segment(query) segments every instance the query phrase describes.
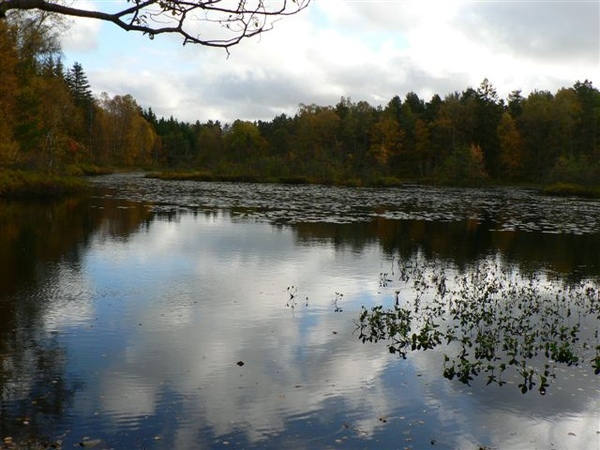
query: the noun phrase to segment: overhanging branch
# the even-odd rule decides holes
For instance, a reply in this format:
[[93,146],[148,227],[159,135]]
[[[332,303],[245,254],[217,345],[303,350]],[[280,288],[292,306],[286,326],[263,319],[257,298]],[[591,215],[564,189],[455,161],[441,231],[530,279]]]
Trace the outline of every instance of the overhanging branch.
[[[251,37],[272,29],[274,21],[280,17],[296,14],[306,8],[312,0],[181,0],[127,0],[131,5],[119,11],[110,13],[102,11],[82,9],[47,0],[0,0],[0,19],[4,19],[10,10],[38,10],[72,17],[89,18],[112,23],[127,31],[141,32],[152,37],[162,34],[176,34],[182,37],[184,44],[190,43],[214,47],[228,48],[239,43],[243,39]],[[202,23],[211,29],[216,35],[202,34],[194,27]]]

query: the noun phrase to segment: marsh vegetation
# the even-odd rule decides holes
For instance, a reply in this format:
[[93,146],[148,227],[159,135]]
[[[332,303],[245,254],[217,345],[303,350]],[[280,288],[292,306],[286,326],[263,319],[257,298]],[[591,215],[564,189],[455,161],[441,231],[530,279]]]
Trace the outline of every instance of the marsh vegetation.
[[523,394],[536,388],[540,394],[546,394],[558,364],[590,366],[596,375],[600,373],[600,291],[597,281],[584,279],[572,282],[547,274],[536,272],[522,272],[513,267],[504,266],[494,258],[478,261],[461,269],[445,265],[440,262],[417,257],[410,261],[400,259],[397,263],[397,280],[391,281],[385,272],[385,286],[397,286],[395,303],[389,307],[378,305],[368,309],[363,306],[357,322],[359,337],[363,342],[386,341],[390,353],[406,358],[414,351],[425,351],[440,347],[444,355],[444,363],[440,370],[445,378],[468,384],[476,377],[483,376],[489,384],[493,383],[501,386],[518,376],[520,382],[517,386]]

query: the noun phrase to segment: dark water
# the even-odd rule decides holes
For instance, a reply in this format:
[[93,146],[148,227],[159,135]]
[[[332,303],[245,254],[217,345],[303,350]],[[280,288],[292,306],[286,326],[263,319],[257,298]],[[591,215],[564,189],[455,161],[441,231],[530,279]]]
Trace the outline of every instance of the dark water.
[[406,297],[411,289],[399,279],[399,262],[428,267],[433,261],[452,274],[467,274],[485,260],[520,273],[534,274],[551,286],[596,286],[600,269],[600,202],[541,197],[531,191],[510,189],[469,190],[410,187],[399,189],[357,189],[310,186],[176,182],[157,182],[131,174],[97,178],[94,196],[50,204],[0,203],[0,437],[46,439],[68,449],[80,445],[117,449],[290,448],[397,448],[600,449],[600,379],[589,362],[599,341],[597,316],[584,317],[585,361],[571,366],[557,364],[546,396],[533,390],[523,395],[511,377],[502,387],[477,378],[469,385],[442,377],[444,348],[410,352],[405,360],[388,352],[387,342],[361,343],[356,325],[362,307],[393,306],[397,290]]

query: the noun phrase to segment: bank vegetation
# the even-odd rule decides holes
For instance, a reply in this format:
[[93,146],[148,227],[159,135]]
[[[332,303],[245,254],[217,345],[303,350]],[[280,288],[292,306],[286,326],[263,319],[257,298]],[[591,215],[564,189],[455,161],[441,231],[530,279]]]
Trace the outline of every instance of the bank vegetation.
[[[172,117],[158,117],[150,107],[143,109],[131,95],[94,95],[82,64],[64,67],[57,35],[63,25],[52,17],[19,12],[0,22],[0,117],[0,195],[66,192],[77,185],[70,177],[121,169],[154,171],[158,177],[210,181],[253,181],[391,186],[407,183],[477,186],[493,183],[546,186],[549,194],[597,196],[600,177],[600,91],[587,79],[556,91],[536,90],[526,95],[515,89],[503,100],[488,79],[463,91],[422,99],[414,92],[394,96],[383,106],[342,97],[336,105],[301,104],[293,116],[281,114],[268,121],[184,122]],[[34,172],[36,176],[26,176],[23,172]]]

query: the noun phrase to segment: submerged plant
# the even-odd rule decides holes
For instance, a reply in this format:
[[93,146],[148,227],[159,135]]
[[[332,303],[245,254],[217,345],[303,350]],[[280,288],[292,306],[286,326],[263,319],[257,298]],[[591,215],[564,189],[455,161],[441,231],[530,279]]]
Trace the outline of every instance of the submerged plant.
[[[537,272],[523,273],[513,268],[501,266],[496,260],[485,260],[464,271],[453,269],[454,277],[449,277],[444,266],[440,262],[398,260],[399,277],[393,306],[385,308],[381,305],[361,310],[357,324],[359,338],[364,342],[386,341],[390,352],[404,358],[412,351],[444,347],[443,376],[451,380],[455,378],[467,384],[482,374],[487,375],[487,384],[504,385],[503,374],[508,370],[521,379],[520,390],[525,393],[535,388],[542,394],[546,393],[550,380],[554,378],[553,368],[560,364],[570,366],[590,362],[596,374],[600,374],[600,349],[598,333],[600,314],[600,289],[595,281],[587,280],[574,284],[566,284],[557,280],[551,280]],[[588,355],[595,350],[595,356]]]

